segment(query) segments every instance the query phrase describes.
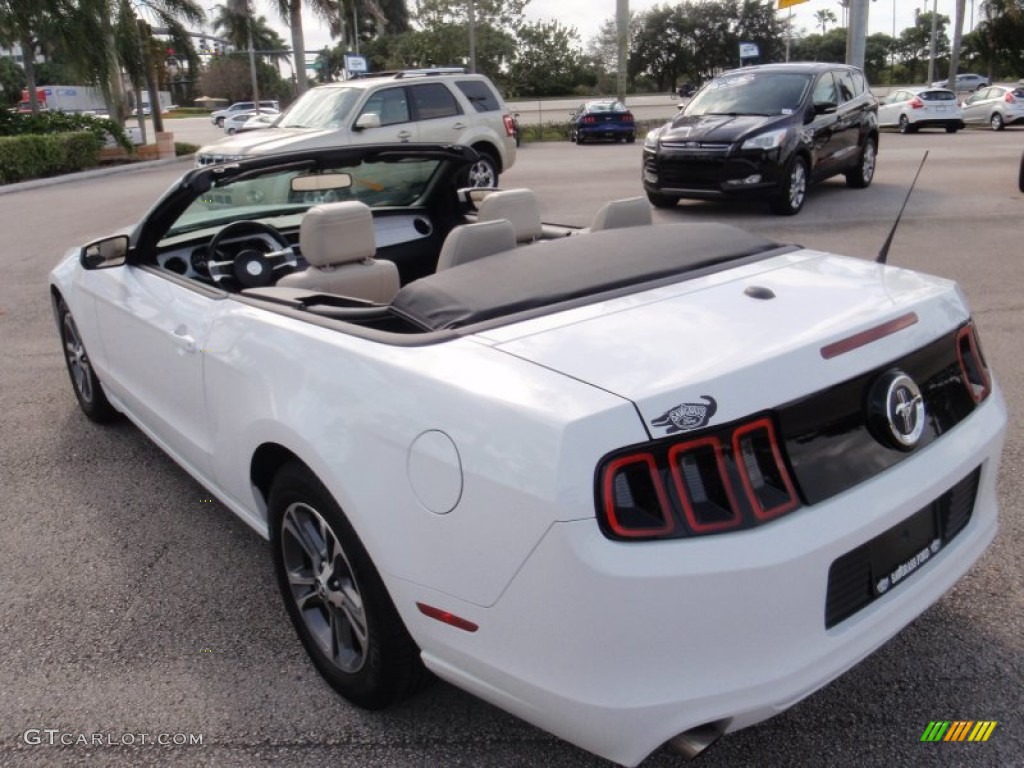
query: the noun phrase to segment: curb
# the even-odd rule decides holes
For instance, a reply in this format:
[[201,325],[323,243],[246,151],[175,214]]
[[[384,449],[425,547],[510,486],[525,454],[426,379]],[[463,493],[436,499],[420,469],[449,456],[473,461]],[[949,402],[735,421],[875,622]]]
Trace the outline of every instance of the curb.
[[185,155],[170,158],[126,164],[84,171],[8,184],[0,185],[0,196],[11,193],[52,186],[69,182],[85,180],[121,173],[137,172],[157,167],[164,166],[187,161],[194,162],[194,155]]

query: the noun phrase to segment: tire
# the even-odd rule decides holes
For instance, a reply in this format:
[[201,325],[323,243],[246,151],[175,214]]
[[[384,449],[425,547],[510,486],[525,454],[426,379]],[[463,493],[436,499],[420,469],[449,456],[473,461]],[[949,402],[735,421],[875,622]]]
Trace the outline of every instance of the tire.
[[656,193],[648,191],[646,194],[650,203],[655,207],[661,209],[668,209],[675,208],[679,201],[678,197]]
[[218,117],[216,121],[216,126],[219,128],[223,128],[225,120],[225,118],[223,117]]
[[1005,123],[1000,113],[997,112],[992,115],[990,119],[990,126],[993,131],[1002,131],[1005,127]]
[[586,142],[585,141],[582,135],[577,131],[575,135],[575,143],[578,145],[582,145]]
[[865,140],[859,159],[855,167],[845,175],[847,185],[852,188],[860,189],[867,188],[872,182],[877,162],[877,149],[876,140],[869,136]]
[[635,134],[627,137],[626,142],[630,144],[634,144],[636,142],[636,138]]
[[1018,184],[1019,190],[1024,194],[1024,154],[1022,154],[1019,173]]
[[946,126],[945,129],[946,133],[950,134],[954,134],[959,130],[959,126]]
[[75,395],[81,410],[91,420],[97,423],[105,423],[116,419],[119,414],[108,401],[89,359],[76,324],[64,300],[60,298],[57,309],[59,329],[66,365]]
[[898,127],[901,134],[907,134],[913,132],[913,128],[909,122],[909,120],[906,115],[901,115],[899,119],[899,123]]
[[795,215],[800,212],[806,199],[808,180],[807,161],[801,156],[796,154],[790,162],[786,170],[785,179],[779,194],[771,200],[770,205],[772,212],[778,215]]
[[478,150],[479,157],[477,161],[471,165],[467,172],[466,186],[473,187],[497,187],[499,175],[497,162],[491,154],[485,150]]
[[269,505],[272,552],[279,588],[296,632],[317,670],[338,693],[354,704],[369,710],[384,709],[411,694],[428,678],[416,645],[406,630],[377,571],[346,517],[323,485],[309,469],[298,463],[287,464],[277,473],[270,492]]

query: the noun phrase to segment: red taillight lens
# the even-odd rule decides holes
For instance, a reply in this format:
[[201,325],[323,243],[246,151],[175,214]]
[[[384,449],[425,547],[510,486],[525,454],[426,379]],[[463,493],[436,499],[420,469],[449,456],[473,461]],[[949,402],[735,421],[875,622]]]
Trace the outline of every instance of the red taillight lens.
[[1007,92],[1004,97],[1004,100],[1008,103],[1014,103],[1016,100],[1012,92]]
[[513,116],[509,114],[505,114],[503,117],[504,125],[508,136],[515,136],[515,129],[514,120]]
[[909,102],[909,106],[913,109],[919,109],[924,107],[923,102],[916,97]]
[[980,341],[973,323],[968,323],[957,333],[957,352],[961,370],[965,385],[975,403],[980,403],[991,393],[991,377],[981,349]]
[[634,122],[634,118],[632,114],[628,113],[622,117],[623,122],[628,123],[632,123]]
[[795,489],[784,464],[771,421],[766,418],[736,429],[733,435],[733,451],[737,461],[741,479],[754,513],[759,520],[768,520],[792,510],[798,505]]
[[676,526],[654,456],[648,453],[640,453],[615,459],[606,466],[603,473],[602,488],[605,521],[615,536],[625,538],[651,538],[665,536],[671,533]]
[[656,441],[641,449],[607,458],[598,473],[598,505],[601,527],[610,538],[628,540],[674,538],[717,533],[751,527],[774,519],[797,508],[799,500],[770,417],[762,417],[736,426],[718,429],[713,434],[677,441]]
[[592,115],[588,115],[583,118],[582,122],[588,124],[592,124],[596,122],[596,118]]

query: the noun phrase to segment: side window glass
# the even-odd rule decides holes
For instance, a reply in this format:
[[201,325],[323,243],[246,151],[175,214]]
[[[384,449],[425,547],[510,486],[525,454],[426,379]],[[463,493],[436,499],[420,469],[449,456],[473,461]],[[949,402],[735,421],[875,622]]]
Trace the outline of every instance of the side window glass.
[[838,73],[836,78],[839,89],[842,102],[847,102],[853,100],[857,94],[852,71],[846,70]]
[[410,87],[410,91],[418,120],[427,120],[448,117],[463,113],[453,94],[442,83],[432,83]]
[[855,96],[861,96],[867,89],[867,83],[863,73],[853,70],[852,75],[854,86],[854,92]]
[[813,94],[813,100],[815,104],[829,103],[836,104],[840,102],[833,75],[830,71],[819,76]]
[[382,126],[404,123],[410,121],[409,109],[404,88],[391,88],[382,90],[371,95],[360,114],[373,113],[378,115]]
[[501,103],[499,97],[488,84],[480,80],[462,80],[455,83],[478,112],[496,111],[501,109]]

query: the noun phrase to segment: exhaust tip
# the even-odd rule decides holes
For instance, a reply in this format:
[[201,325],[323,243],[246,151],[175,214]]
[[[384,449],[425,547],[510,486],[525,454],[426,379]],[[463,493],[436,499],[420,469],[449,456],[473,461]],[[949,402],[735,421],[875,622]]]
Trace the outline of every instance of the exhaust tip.
[[729,719],[724,719],[697,726],[681,733],[670,739],[668,743],[671,748],[687,760],[692,760],[702,753],[723,735],[730,721]]

